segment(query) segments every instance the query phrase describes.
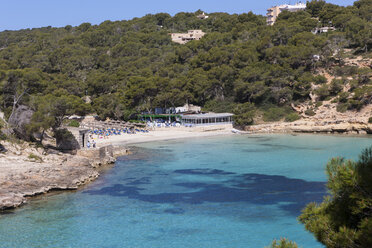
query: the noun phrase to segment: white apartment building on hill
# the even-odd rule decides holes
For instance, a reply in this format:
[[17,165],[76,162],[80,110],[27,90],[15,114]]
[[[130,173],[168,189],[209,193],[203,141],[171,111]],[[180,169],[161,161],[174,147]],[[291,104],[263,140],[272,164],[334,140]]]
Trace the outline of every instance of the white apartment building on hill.
[[286,11],[295,12],[300,10],[304,10],[306,8],[306,4],[302,3],[297,3],[294,5],[288,5],[288,4],[277,6],[272,7],[267,10],[267,25],[274,25],[275,22],[278,16],[282,11]]

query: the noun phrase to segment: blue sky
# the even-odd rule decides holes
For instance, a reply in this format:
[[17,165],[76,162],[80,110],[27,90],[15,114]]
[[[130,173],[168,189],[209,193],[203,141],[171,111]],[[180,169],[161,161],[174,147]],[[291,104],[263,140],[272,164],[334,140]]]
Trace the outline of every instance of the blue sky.
[[[115,20],[131,19],[134,17],[141,17],[149,13],[167,12],[173,15],[179,12],[193,12],[199,9],[209,12],[217,12],[242,13],[251,11],[256,14],[265,14],[267,8],[284,3],[295,3],[297,0],[0,0],[1,11],[0,18],[0,31],[5,30],[16,30],[26,28],[33,28],[46,26],[61,27],[68,25],[76,26],[84,22],[89,22],[93,24],[98,24],[106,20],[116,21]],[[327,2],[334,3],[340,5],[350,5],[355,1],[351,0],[328,0]]]

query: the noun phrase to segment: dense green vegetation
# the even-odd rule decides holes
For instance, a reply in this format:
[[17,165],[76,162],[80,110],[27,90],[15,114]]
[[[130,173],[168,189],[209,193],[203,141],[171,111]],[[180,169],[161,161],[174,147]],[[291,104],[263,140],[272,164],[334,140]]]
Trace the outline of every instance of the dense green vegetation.
[[324,199],[323,203],[319,204],[311,203],[305,209],[299,219],[305,225],[306,229],[313,233],[318,240],[328,247],[372,247],[372,220],[371,216],[372,212],[372,146],[362,152],[357,162],[340,158],[333,158],[327,165],[328,182],[327,186],[331,195]]
[[266,248],[298,248],[297,244],[295,242],[288,240],[284,238],[280,239],[279,241],[275,240],[272,243],[269,247]]
[[[371,69],[343,66],[344,48],[348,48],[357,54],[368,55],[372,47],[372,0],[359,0],[353,6],[343,7],[319,1],[310,1],[307,10],[295,13],[283,12],[274,26],[267,26],[264,17],[250,13],[229,15],[225,13],[209,13],[210,18],[203,20],[196,18],[197,13],[180,13],[173,16],[161,13],[127,21],[106,21],[98,25],[84,23],[77,27],[67,26],[63,28],[48,27],[29,30],[0,32],[0,73],[1,109],[9,118],[15,106],[26,105],[32,108],[35,112],[30,130],[35,131],[59,127],[65,115],[96,113],[103,119],[107,117],[128,120],[137,113],[158,107],[169,107],[182,105],[186,102],[200,105],[208,110],[233,112],[237,114],[236,121],[239,125],[253,124],[255,116],[261,115],[265,121],[284,119],[291,121],[297,119],[289,104],[309,101],[313,83],[319,86],[315,92],[321,100],[332,98],[338,99],[340,111],[358,109],[371,102],[372,95],[371,82]],[[208,34],[200,40],[181,45],[171,42],[169,32],[183,32],[189,29],[201,29]],[[338,31],[317,35],[310,32],[313,28],[328,25],[331,21]],[[330,70],[333,74],[342,77],[328,85],[324,77],[316,73],[321,69]],[[351,86],[349,92],[343,92],[342,87],[347,84]],[[316,60],[313,55],[320,55]]]

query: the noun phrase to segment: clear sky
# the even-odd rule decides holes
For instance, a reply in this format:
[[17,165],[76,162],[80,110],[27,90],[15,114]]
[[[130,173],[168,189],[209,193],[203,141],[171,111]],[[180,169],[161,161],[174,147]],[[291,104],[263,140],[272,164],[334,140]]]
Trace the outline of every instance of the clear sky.
[[[193,12],[199,9],[208,12],[216,12],[243,13],[251,11],[256,14],[265,14],[267,8],[281,4],[289,3],[294,4],[297,0],[0,0],[0,6],[1,10],[0,19],[0,31],[5,30],[15,30],[27,28],[32,28],[48,26],[61,27],[68,25],[76,26],[84,22],[89,22],[93,24],[98,24],[106,20],[117,21],[115,20],[131,19],[134,17],[141,17],[149,13],[153,14],[161,12],[165,12],[173,15],[179,12]],[[328,2],[340,5],[352,5],[354,0],[326,0]]]

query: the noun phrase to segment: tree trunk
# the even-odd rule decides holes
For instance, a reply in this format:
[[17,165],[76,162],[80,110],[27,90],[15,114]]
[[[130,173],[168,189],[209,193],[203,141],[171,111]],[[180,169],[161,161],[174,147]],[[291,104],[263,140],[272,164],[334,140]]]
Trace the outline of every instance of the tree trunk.
[[45,131],[44,128],[41,134],[40,141],[39,141],[42,146],[42,142],[44,138]]

